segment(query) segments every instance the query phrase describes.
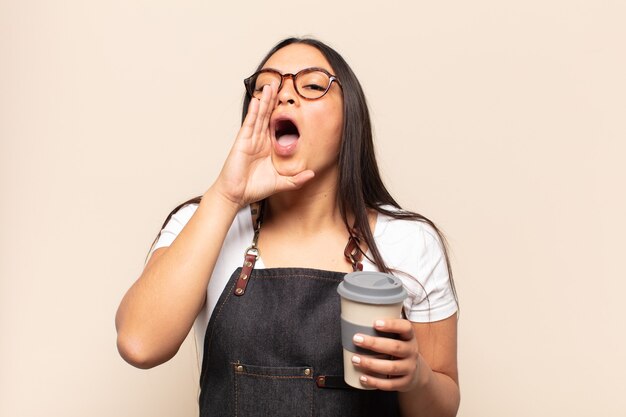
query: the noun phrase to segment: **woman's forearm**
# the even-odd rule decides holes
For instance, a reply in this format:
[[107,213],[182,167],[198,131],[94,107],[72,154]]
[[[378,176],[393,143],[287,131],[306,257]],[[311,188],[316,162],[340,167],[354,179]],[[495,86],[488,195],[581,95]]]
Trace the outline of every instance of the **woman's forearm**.
[[125,295],[118,309],[116,317],[117,341],[119,352],[125,360],[137,367],[148,368],[161,364],[173,357],[186,337],[205,300],[207,286],[225,237],[239,208],[210,188],[203,197],[195,213],[173,243],[147,265],[142,274]]
[[445,374],[433,371],[420,354],[418,364],[419,370],[418,383],[413,390],[399,393],[399,403],[402,417],[452,417],[456,416],[459,406],[460,400],[460,393],[458,384],[449,376]]

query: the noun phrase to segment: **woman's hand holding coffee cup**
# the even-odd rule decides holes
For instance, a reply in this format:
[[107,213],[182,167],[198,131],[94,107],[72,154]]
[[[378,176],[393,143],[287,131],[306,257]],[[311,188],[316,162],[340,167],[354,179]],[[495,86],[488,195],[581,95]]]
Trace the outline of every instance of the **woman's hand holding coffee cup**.
[[[409,391],[415,388],[419,382],[420,360],[419,349],[412,323],[405,319],[386,319],[384,320],[376,320],[373,327],[378,331],[397,334],[399,339],[371,336],[358,333],[353,336],[353,343],[358,346],[381,354],[390,355],[392,359],[381,359],[366,355],[353,354],[352,363],[364,373],[359,379],[364,386],[387,391]],[[387,379],[373,376],[370,374],[389,375]]]
[[[346,275],[337,288],[341,302],[341,328],[344,364],[344,380],[350,386],[361,389],[401,390],[414,385],[413,381],[419,357],[417,343],[411,322],[401,319],[403,302],[408,297],[400,280],[394,275],[371,271],[356,271]],[[386,375],[391,375],[399,381],[387,382]],[[390,355],[398,360],[382,359]]]

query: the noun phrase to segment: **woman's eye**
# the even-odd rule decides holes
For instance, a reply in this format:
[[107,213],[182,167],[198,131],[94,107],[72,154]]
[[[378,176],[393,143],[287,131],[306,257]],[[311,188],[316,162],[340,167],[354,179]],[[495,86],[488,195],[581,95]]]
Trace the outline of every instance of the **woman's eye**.
[[323,86],[315,84],[307,84],[309,85],[305,85],[304,88],[319,91],[324,91],[325,89]]

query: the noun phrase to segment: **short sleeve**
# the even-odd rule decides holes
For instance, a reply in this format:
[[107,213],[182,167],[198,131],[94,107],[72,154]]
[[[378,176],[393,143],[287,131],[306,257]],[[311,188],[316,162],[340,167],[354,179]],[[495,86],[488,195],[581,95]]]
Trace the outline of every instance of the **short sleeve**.
[[198,208],[198,204],[189,204],[184,206],[174,213],[161,231],[159,238],[151,250],[150,255],[157,249],[170,246]]
[[[424,222],[404,219],[397,219],[379,212],[374,237],[379,251],[386,264],[401,281],[408,294],[407,298],[404,303],[404,311],[406,318],[413,322],[431,322],[445,319],[453,315],[458,310],[456,299],[449,276],[443,244],[436,230],[430,225]],[[371,259],[363,261],[364,270],[378,271]]]
[[415,275],[411,277],[401,277],[406,288],[411,295],[405,304],[405,313],[410,321],[417,322],[430,322],[442,320],[451,316],[457,311],[457,303],[448,271],[443,245],[436,231],[429,224],[418,223],[417,243],[415,261]]

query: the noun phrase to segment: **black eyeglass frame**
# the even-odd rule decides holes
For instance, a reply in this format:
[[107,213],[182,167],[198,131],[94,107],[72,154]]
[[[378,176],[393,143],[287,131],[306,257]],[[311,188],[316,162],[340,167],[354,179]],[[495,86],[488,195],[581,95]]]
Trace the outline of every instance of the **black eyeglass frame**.
[[[280,82],[278,88],[278,92],[282,88],[285,78],[292,78],[294,89],[299,96],[307,100],[318,100],[325,96],[332,86],[333,82],[336,82],[339,87],[342,88],[341,83],[337,77],[325,69],[318,67],[309,67],[311,68],[306,68],[299,71],[295,74],[289,73],[283,74],[274,69],[268,68],[258,71],[244,80],[246,92],[250,98],[255,97],[254,90],[254,86],[250,83],[254,78],[263,73],[274,73],[280,76]],[[305,97],[298,89],[296,81],[297,77],[301,74],[308,73],[311,72],[322,72],[329,77],[329,83],[325,91],[317,98],[313,98]]]

